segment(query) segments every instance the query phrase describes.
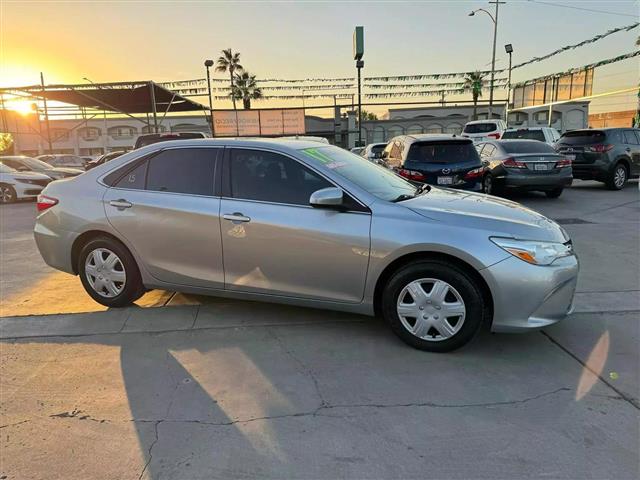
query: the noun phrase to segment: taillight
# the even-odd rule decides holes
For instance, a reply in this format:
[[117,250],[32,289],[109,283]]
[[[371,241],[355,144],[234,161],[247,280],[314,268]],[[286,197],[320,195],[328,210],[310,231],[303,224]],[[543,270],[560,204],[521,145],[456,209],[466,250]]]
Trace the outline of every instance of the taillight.
[[500,139],[501,136],[500,133],[496,132],[497,133],[491,133],[486,136],[491,137],[495,139]]
[[597,145],[592,145],[585,148],[586,151],[597,153],[602,153],[610,151],[610,150],[615,146],[611,144],[595,144]]
[[521,169],[526,168],[526,164],[522,162],[516,161],[513,157],[509,157],[503,162],[503,166],[510,168],[519,168]]
[[556,165],[557,168],[570,167],[571,167],[572,163],[573,162],[569,159],[565,157],[557,162]]
[[38,195],[37,200],[37,209],[40,213],[41,212],[50,208],[54,206],[58,203],[58,199],[44,195]]
[[423,181],[427,178],[420,172],[401,168],[397,171],[399,175],[410,180],[419,181]]
[[469,171],[470,172],[467,172],[464,178],[466,180],[471,180],[480,179],[482,176],[484,172],[484,167],[480,167]]

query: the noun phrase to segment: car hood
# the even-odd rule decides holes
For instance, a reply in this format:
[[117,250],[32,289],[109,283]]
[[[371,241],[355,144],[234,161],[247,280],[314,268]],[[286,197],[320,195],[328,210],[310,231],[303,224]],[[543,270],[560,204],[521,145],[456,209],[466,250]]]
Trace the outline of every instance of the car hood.
[[12,176],[17,180],[23,179],[26,180],[51,180],[49,179],[51,178],[46,175],[40,173],[32,172],[22,172],[18,173],[14,173]]
[[78,168],[60,167],[53,167],[49,169],[47,169],[47,172],[58,173],[69,175],[78,175],[84,173],[83,170],[77,169]]
[[489,235],[544,241],[566,242],[569,238],[566,232],[557,223],[534,211],[518,203],[503,199],[482,194],[456,190],[432,187],[429,192],[412,199],[403,201],[402,205],[423,216],[440,222],[457,225],[464,228],[488,230]]

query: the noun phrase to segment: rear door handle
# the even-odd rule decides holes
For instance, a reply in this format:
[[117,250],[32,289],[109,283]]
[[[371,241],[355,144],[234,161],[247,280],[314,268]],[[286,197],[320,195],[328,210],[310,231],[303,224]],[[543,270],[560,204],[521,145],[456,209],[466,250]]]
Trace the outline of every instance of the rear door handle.
[[234,223],[250,222],[251,218],[243,215],[244,214],[237,212],[232,213],[234,214],[224,214],[223,217],[226,220],[232,221]]
[[119,199],[117,200],[111,200],[109,203],[110,205],[119,209],[120,210],[132,207],[134,205],[124,199]]

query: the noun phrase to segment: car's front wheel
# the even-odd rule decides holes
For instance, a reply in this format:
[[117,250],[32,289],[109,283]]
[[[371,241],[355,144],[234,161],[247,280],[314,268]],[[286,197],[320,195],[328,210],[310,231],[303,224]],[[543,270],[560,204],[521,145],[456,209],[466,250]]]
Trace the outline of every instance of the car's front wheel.
[[384,290],[382,300],[382,312],[385,319],[390,325],[395,333],[406,343],[418,349],[436,352],[446,352],[462,347],[474,337],[482,325],[484,306],[483,298],[479,287],[471,276],[453,264],[436,261],[421,261],[407,265],[396,272],[389,280]]
[[557,188],[555,189],[546,191],[545,193],[548,198],[559,198],[563,192],[563,188]]
[[500,195],[500,190],[498,186],[497,186],[493,177],[491,174],[486,174],[483,179],[482,185],[483,193],[490,195]]
[[11,203],[15,201],[17,196],[14,188],[10,185],[4,184],[0,184],[0,203]]
[[83,285],[88,294],[97,302],[108,307],[122,307],[130,305],[143,295],[145,291],[141,279],[140,273],[135,260],[127,248],[119,242],[108,237],[100,237],[92,240],[83,246],[79,255],[77,269]]

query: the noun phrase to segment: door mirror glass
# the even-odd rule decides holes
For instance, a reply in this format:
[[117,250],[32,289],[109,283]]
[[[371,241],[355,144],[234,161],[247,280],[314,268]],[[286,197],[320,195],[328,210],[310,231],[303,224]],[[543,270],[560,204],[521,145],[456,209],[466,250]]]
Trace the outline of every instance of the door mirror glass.
[[318,190],[311,194],[309,201],[311,206],[321,208],[330,208],[341,207],[344,201],[343,192],[340,188],[334,187],[329,187]]

